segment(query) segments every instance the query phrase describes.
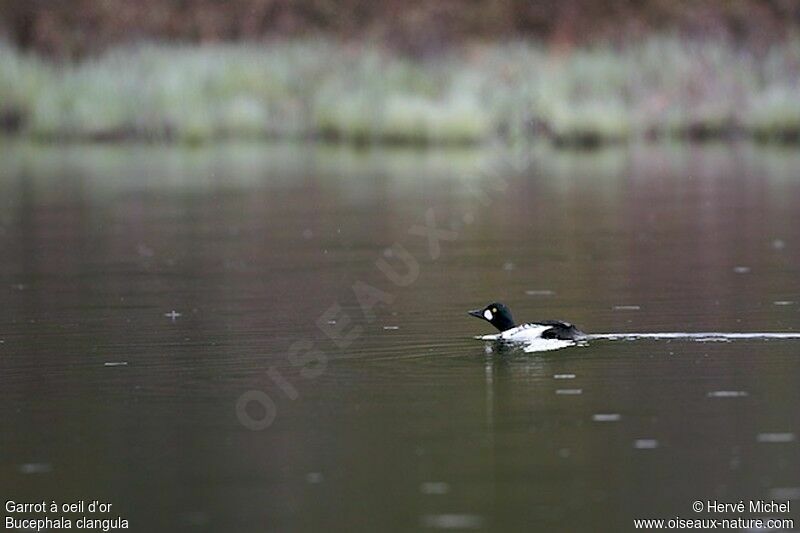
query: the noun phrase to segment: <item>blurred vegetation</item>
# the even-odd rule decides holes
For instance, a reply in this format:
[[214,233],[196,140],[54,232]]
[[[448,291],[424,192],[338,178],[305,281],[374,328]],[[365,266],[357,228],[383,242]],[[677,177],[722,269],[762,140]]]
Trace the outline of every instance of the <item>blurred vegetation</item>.
[[60,0],[0,0],[0,30],[15,47],[57,57],[78,58],[105,50],[116,45],[145,41],[195,43],[271,40],[323,35],[338,40],[379,42],[398,52],[417,56],[435,54],[452,45],[470,41],[500,41],[531,39],[561,48],[603,40],[620,42],[660,33],[678,32],[685,37],[723,38],[758,47],[781,39],[800,25],[800,8],[795,0],[530,0],[249,0]]
[[0,68],[0,130],[43,139],[107,140],[133,138],[195,142],[221,138],[325,138],[360,143],[457,144],[545,136],[560,144],[578,145],[663,136],[713,137],[747,135],[766,140],[800,140],[800,4],[795,0],[535,0],[387,0],[381,3],[370,0],[65,0],[0,0]]
[[545,135],[558,143],[584,145],[619,140],[668,136],[714,137],[744,135],[773,140],[800,140],[800,38],[778,41],[758,52],[722,39],[689,40],[675,36],[654,36],[622,45],[596,44],[561,53],[530,41],[468,45],[426,58],[405,56],[383,46],[311,38],[260,44],[146,45],[119,47],[78,62],[53,62],[9,46],[0,46],[0,124],[6,130],[41,139],[113,139],[136,138],[198,142],[220,138],[322,138],[364,143],[471,143],[497,138],[516,140]]

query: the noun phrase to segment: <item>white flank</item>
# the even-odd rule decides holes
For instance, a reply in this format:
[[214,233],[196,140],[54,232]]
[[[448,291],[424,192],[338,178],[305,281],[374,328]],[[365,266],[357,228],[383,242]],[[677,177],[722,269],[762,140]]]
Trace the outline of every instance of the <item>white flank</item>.
[[550,326],[532,323],[533,324],[524,324],[497,334],[492,334],[476,337],[477,339],[487,341],[495,341],[503,343],[516,344],[520,345],[526,353],[531,353],[556,350],[575,345],[575,341],[570,340],[552,339],[545,339],[540,336],[553,326]]

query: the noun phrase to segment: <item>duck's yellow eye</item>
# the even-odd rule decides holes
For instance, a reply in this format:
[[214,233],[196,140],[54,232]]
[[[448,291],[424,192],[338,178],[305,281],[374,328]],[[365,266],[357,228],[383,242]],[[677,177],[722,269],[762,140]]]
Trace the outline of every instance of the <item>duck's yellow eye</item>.
[[492,310],[493,313],[496,313],[497,311],[496,307],[495,309],[494,307]]

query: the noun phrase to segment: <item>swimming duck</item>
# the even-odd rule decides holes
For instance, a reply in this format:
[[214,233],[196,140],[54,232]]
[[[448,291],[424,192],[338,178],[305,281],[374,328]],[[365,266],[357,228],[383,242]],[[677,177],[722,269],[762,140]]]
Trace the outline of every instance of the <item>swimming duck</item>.
[[567,322],[555,320],[547,320],[516,325],[510,310],[505,304],[494,302],[481,309],[468,311],[469,315],[485,320],[497,328],[500,332],[499,334],[485,335],[478,338],[485,340],[493,340],[516,343],[529,343],[541,339],[571,341],[577,341],[585,339],[586,335],[572,324]]

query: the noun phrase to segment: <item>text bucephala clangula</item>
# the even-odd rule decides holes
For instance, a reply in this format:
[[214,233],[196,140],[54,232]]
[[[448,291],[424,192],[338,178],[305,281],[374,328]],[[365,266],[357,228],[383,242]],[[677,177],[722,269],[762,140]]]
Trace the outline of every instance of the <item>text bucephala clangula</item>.
[[527,323],[519,325],[515,324],[511,313],[507,306],[498,302],[494,302],[481,309],[472,310],[467,314],[487,321],[498,329],[501,333],[481,336],[478,339],[513,343],[528,344],[540,341],[569,341],[568,343],[558,342],[553,342],[551,347],[546,343],[527,351],[543,351],[563,347],[585,339],[586,335],[572,324],[567,322],[555,320],[548,320]]

